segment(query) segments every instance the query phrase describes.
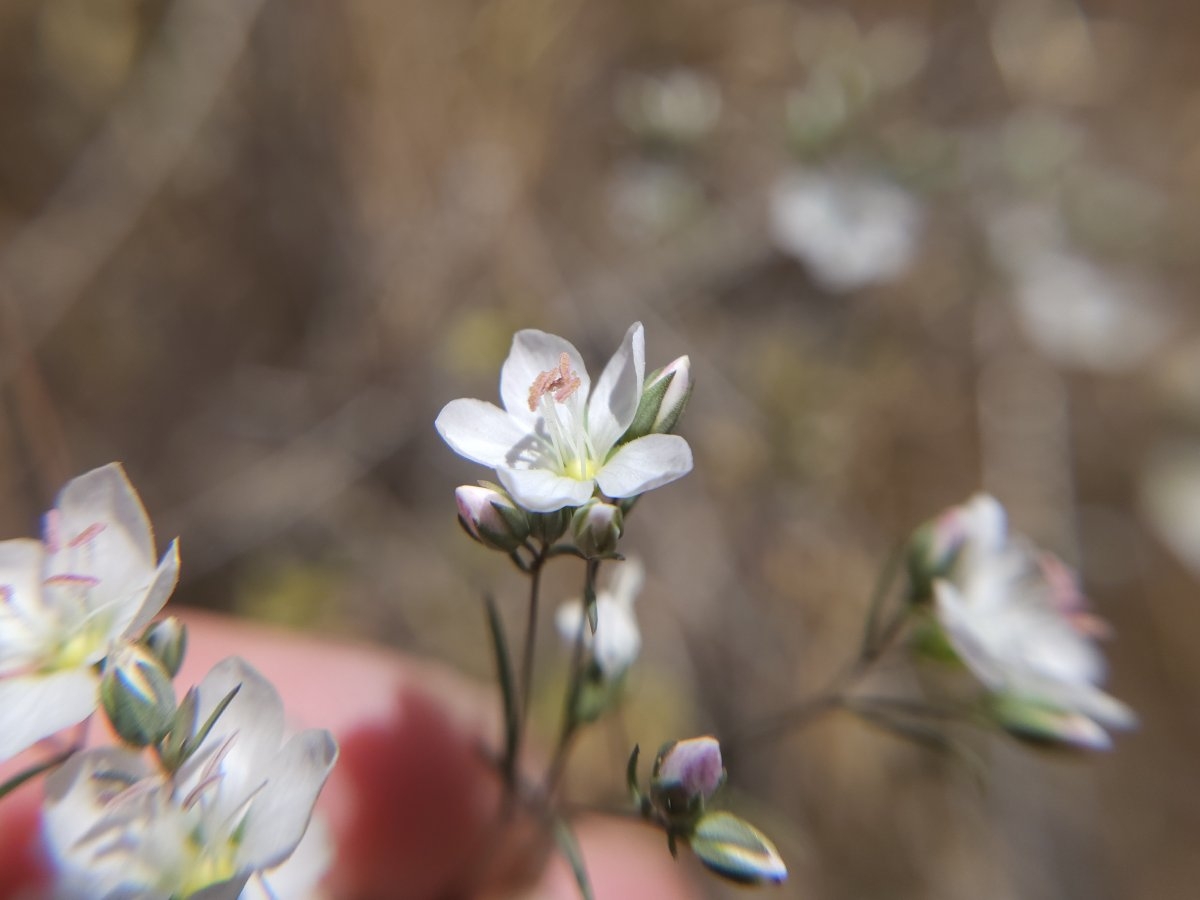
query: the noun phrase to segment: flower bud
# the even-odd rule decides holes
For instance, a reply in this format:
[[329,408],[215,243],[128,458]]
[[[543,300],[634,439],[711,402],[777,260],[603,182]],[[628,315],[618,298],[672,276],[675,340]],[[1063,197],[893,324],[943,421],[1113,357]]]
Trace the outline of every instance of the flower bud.
[[515,505],[505,493],[486,485],[463,485],[455,491],[460,523],[471,536],[485,546],[509,554],[523,544],[530,532],[530,525],[526,513]]
[[553,544],[564,534],[569,526],[575,509],[570,506],[559,510],[545,513],[529,513],[530,535],[547,545]]
[[667,743],[660,750],[652,770],[650,793],[652,804],[671,822],[687,821],[703,811],[704,804],[724,782],[725,775],[718,741],[714,738],[707,736]]
[[185,626],[177,617],[171,616],[148,625],[140,641],[160,663],[169,676],[173,677],[177,675],[181,667],[186,651],[187,635]]
[[956,507],[948,510],[917,528],[909,539],[907,558],[911,587],[910,598],[915,602],[927,601],[933,597],[933,582],[949,573],[967,537],[962,521],[960,509]]
[[1057,709],[1053,707],[1009,695],[998,695],[992,698],[988,711],[995,722],[1012,736],[1020,740],[1041,746],[1088,751],[1101,751],[1111,749],[1111,738],[1100,724],[1082,713]]
[[593,500],[575,510],[571,525],[576,547],[586,556],[590,558],[606,556],[615,552],[620,537],[623,531],[623,515],[619,507],[597,500]]
[[685,355],[675,360],[646,379],[634,419],[619,443],[625,443],[648,434],[673,432],[687,404],[694,386],[690,376],[690,358]]
[[175,711],[175,697],[170,677],[157,658],[150,650],[139,644],[127,644],[113,652],[105,661],[100,686],[100,700],[115,733],[125,742],[136,747],[144,747],[159,742],[171,727]]
[[692,850],[704,865],[717,874],[740,884],[780,883],[786,880],[787,870],[778,851],[769,839],[749,823],[726,811],[704,814],[698,821],[689,839]]

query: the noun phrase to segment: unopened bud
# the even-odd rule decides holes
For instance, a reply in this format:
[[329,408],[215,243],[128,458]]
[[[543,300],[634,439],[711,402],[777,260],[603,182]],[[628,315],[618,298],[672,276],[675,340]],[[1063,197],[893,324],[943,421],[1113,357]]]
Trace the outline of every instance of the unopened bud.
[[998,695],[989,703],[989,711],[994,721],[1007,732],[1020,740],[1040,746],[1089,751],[1103,751],[1111,748],[1113,741],[1102,726],[1084,714],[1060,709],[1012,696]]
[[639,404],[633,420],[620,442],[624,443],[652,433],[669,433],[673,432],[687,404],[694,386],[690,376],[690,359],[686,354],[651,375],[645,382]]
[[145,630],[140,641],[153,655],[172,678],[177,675],[181,667],[186,651],[187,636],[186,627],[177,617],[171,616],[153,623]]
[[740,884],[782,883],[787,877],[786,867],[778,851],[770,840],[751,824],[726,811],[707,813],[699,819],[689,839],[692,850],[704,865],[717,874]]
[[651,802],[671,822],[687,821],[702,812],[704,805],[724,782],[725,776],[719,744],[715,738],[705,736],[666,744],[660,750],[653,766],[650,789]]
[[559,510],[545,513],[529,513],[530,535],[543,543],[547,545],[553,544],[565,533],[571,522],[575,509],[569,506]]
[[136,747],[144,747],[159,742],[171,727],[175,710],[175,697],[170,677],[154,654],[147,648],[139,644],[127,644],[113,652],[105,661],[100,686],[100,700],[115,733],[125,742]]
[[466,485],[458,487],[455,492],[460,523],[472,537],[489,548],[509,553],[522,545],[529,536],[530,526],[527,514],[513,503],[507,495],[491,486]]
[[571,525],[576,547],[586,556],[590,558],[602,557],[614,553],[623,531],[623,515],[619,507],[608,503],[592,500],[575,511]]

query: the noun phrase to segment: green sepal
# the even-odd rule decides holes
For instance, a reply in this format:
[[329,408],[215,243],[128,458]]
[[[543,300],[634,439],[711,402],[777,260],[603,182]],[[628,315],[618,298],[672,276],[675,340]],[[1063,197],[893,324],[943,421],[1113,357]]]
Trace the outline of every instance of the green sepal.
[[666,393],[675,377],[674,373],[654,383],[662,369],[658,369],[643,380],[649,385],[643,392],[633,419],[626,431],[617,442],[618,446],[651,433]]

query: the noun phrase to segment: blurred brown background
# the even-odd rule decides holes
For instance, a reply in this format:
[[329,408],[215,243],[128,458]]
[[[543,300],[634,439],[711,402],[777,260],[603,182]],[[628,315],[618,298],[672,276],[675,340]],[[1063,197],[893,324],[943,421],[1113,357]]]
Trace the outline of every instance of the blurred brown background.
[[[572,788],[578,797],[612,795],[629,746],[710,730],[720,735],[815,689],[854,651],[871,582],[890,548],[917,523],[983,485],[1006,502],[1018,526],[1081,566],[1099,611],[1115,625],[1112,687],[1144,720],[1111,754],[1082,760],[1042,755],[1000,740],[976,743],[990,770],[982,787],[962,767],[840,718],[739,758],[729,801],[775,836],[794,874],[776,896],[815,898],[1195,898],[1200,882],[1200,589],[1200,331],[1194,294],[1200,278],[1200,7],[1180,0],[919,0],[825,4],[760,0],[497,0],[320,4],[227,0],[4,0],[0,15],[0,534],[26,535],[67,477],[116,458],[125,462],[163,539],[180,534],[185,573],[176,600],[437,655],[485,679],[490,669],[478,593],[493,585],[517,625],[524,586],[505,564],[463,538],[454,521],[452,487],[485,474],[443,447],[431,425],[440,406],[459,395],[491,398],[513,329],[534,326],[568,336],[597,372],[631,320],[645,322],[651,367],[689,352],[699,386],[682,428],[697,455],[694,474],[638,504],[624,543],[651,573],[638,607],[647,641],[623,719],[581,745]],[[552,735],[564,655],[544,626],[538,726]],[[549,595],[569,597],[581,575],[565,561],[550,574]],[[905,682],[915,676],[900,665],[881,676]]]

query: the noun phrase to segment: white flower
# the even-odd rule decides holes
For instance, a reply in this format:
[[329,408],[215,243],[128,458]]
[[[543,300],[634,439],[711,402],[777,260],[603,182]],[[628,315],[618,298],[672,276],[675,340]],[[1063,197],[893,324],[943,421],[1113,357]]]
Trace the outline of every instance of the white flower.
[[770,195],[770,228],[777,246],[804,264],[815,281],[831,292],[841,293],[894,279],[906,271],[914,255],[921,227],[922,209],[910,194],[891,183],[864,177],[834,176],[797,170],[777,182]]
[[[79,753],[48,779],[44,822],[47,841],[58,865],[58,896],[64,898],[138,898],[142,900],[196,897],[211,900],[236,899],[250,880],[265,881],[268,896],[280,897],[268,873],[289,858],[302,841],[317,797],[336,759],[337,746],[329,732],[310,728],[283,742],[284,709],[275,687],[242,660],[233,657],[216,665],[199,685],[198,722],[203,722],[233,687],[242,686],[195,753],[172,777],[157,770],[145,755],[121,748],[100,748]],[[293,896],[304,896],[312,885],[292,882]],[[314,883],[322,867],[300,866]],[[326,848],[317,846],[316,859],[327,859]]]
[[[606,679],[611,681],[621,676],[636,659],[641,649],[641,637],[633,607],[644,581],[644,567],[638,559],[630,558],[617,566],[608,588],[597,592],[597,627],[594,636],[586,624],[582,625],[585,644],[591,647],[593,659]],[[573,644],[579,632],[584,611],[582,601],[575,599],[562,604],[556,613],[555,623],[562,639],[569,644]]]
[[153,534],[143,506],[120,465],[113,463],[71,480],[61,492],[54,510],[46,515],[44,540],[19,539],[0,542],[0,760],[4,760],[44,738],[87,718],[96,709],[99,678],[96,665],[121,641],[136,636],[162,607],[177,583],[179,560],[175,541],[157,564]]
[[676,435],[652,434],[616,445],[632,421],[641,398],[644,378],[644,337],[641,323],[635,323],[593,387],[578,350],[563,338],[535,330],[518,331],[501,372],[500,393],[504,409],[482,400],[458,399],[444,406],[435,423],[440,436],[461,456],[495,469],[500,481],[518,504],[533,512],[548,512],[585,503],[597,487],[610,498],[629,498],[676,480],[692,468],[692,455],[686,440]]
[[1105,663],[1094,641],[1101,624],[1086,611],[1085,601],[1068,569],[1059,561],[1008,535],[1005,512],[994,498],[980,494],[942,521],[957,532],[958,554],[948,576],[934,583],[936,616],[959,658],[994,696],[1090,720],[1089,744],[1104,747],[1109,742],[1102,728],[1129,728],[1136,722],[1129,708],[1097,687],[1105,679]]

